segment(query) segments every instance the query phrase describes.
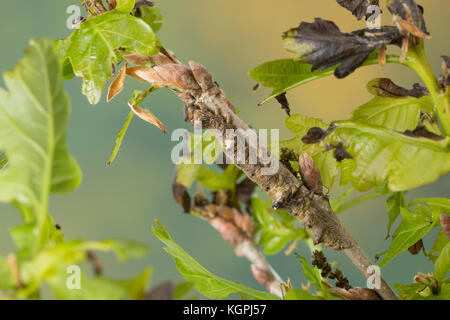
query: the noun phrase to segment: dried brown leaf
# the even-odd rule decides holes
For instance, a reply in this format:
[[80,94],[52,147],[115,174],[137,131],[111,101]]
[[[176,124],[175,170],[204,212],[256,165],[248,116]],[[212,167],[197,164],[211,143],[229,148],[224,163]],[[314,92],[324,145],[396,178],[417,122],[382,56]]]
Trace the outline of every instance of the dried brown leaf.
[[179,177],[175,173],[172,183],[172,193],[176,201],[183,207],[184,213],[190,213],[191,205],[191,198],[186,187],[177,181]]
[[162,123],[153,113],[148,110],[135,106],[129,103],[129,106],[134,113],[143,120],[156,126],[166,135],[167,131],[165,127]]
[[364,17],[368,18],[369,13],[368,10],[369,6],[374,5],[378,6],[379,4],[379,0],[337,0],[338,4],[352,12],[353,15],[359,20],[363,18]]
[[127,65],[125,65],[120,71],[118,75],[114,80],[109,87],[108,92],[107,98],[107,102],[111,101],[116,95],[120,93],[123,89],[124,84],[127,72]]
[[281,106],[281,108],[285,111],[288,116],[290,116],[290,107],[289,103],[287,99],[286,92],[285,92],[281,94],[275,97],[275,98]]

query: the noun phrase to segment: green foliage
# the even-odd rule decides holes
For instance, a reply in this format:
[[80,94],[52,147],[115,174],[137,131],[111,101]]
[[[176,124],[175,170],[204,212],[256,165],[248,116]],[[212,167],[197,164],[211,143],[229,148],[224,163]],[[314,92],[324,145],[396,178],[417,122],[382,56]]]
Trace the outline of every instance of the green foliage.
[[278,60],[267,62],[249,71],[249,75],[256,81],[269,88],[273,89],[272,93],[261,102],[264,103],[281,94],[308,82],[333,74],[335,68],[331,68],[326,70],[317,70],[311,73],[311,65],[298,62],[291,59],[285,59],[281,60]]
[[446,243],[448,244],[441,250],[440,255],[437,259],[435,263],[435,269],[434,274],[435,278],[439,281],[442,281],[445,277],[450,271],[450,243]]
[[413,130],[418,126],[422,110],[432,113],[434,107],[433,102],[430,96],[426,96],[419,98],[409,96],[403,97],[396,97],[382,96],[375,90],[371,90],[379,81],[379,79],[372,80],[367,86],[369,90],[373,93],[375,97],[367,103],[359,107],[353,111],[351,121],[360,122],[372,125],[382,126],[386,128],[401,132],[408,130]]
[[440,211],[440,212],[445,214],[450,215],[450,199],[448,198],[419,198],[412,200],[409,204],[409,206],[413,206],[413,205],[422,203],[427,205],[432,209],[436,211]]
[[[66,129],[68,121],[70,101],[68,95],[63,91],[59,60],[54,53],[52,40],[32,40],[30,45],[25,52],[25,58],[10,72],[5,73],[4,78],[8,91],[0,90],[0,149],[4,151],[8,157],[8,168],[0,173],[0,201],[13,203],[21,207],[27,222],[37,221],[38,225],[35,234],[36,239],[34,251],[40,249],[51,235],[50,227],[47,220],[48,200],[50,193],[64,193],[74,190],[79,184],[81,177],[81,172],[76,162],[66,149]],[[25,211],[32,214],[28,216]]]
[[[310,144],[306,144],[302,142],[302,137],[306,135],[308,131],[311,127],[317,127],[325,129],[329,126],[321,120],[316,118],[311,118],[298,114],[296,114],[286,119],[285,123],[287,128],[295,134],[295,138],[280,142],[280,147],[291,149],[297,153],[307,152],[311,156],[321,172],[323,185],[327,187],[329,190],[333,187],[334,179],[338,173],[338,165],[331,151],[325,153],[326,143]],[[298,163],[291,163],[296,168],[298,168]]]
[[[283,93],[291,90],[297,87],[310,82],[333,74],[337,66],[331,67],[324,70],[317,70],[311,71],[311,65],[290,59],[284,59],[267,62],[249,71],[250,77],[254,80],[269,88],[273,89],[272,93],[260,103],[265,103]],[[377,64],[378,60],[376,52],[372,53],[362,65],[367,66]],[[387,62],[397,62],[398,60],[394,57],[388,57]]]
[[292,221],[280,221],[276,216],[274,211],[271,207],[270,202],[267,202],[268,206],[259,199],[257,198],[252,199],[253,219],[255,228],[254,233],[254,240],[264,248],[264,253],[270,255],[276,254],[284,248],[288,242],[299,239],[303,239],[309,236],[309,233],[303,229],[296,228],[292,225]]
[[[39,290],[43,283],[48,283],[58,298],[66,299],[125,298],[138,298],[138,288],[141,292],[147,283],[148,277],[143,276],[129,281],[117,281],[101,278],[82,277],[83,290],[68,290],[66,286],[67,275],[66,270],[68,266],[85,261],[88,251],[114,251],[121,262],[133,257],[143,257],[147,252],[146,247],[132,242],[110,240],[91,242],[82,240],[64,241],[64,236],[56,227],[48,211],[50,193],[66,193],[73,190],[79,185],[81,173],[77,163],[69,153],[66,144],[66,133],[71,101],[61,85],[63,81],[60,62],[55,52],[53,41],[45,39],[31,41],[30,45],[25,51],[25,58],[10,72],[5,73],[5,81],[8,91],[0,89],[0,147],[7,156],[7,166],[0,172],[0,200],[14,205],[22,214],[24,224],[11,228],[10,232],[18,251],[10,256],[10,263],[0,256],[0,291],[5,292],[8,296],[22,298],[38,297]],[[12,276],[17,273],[19,280]]]
[[122,12],[126,13],[130,13],[133,9],[135,4],[135,0],[115,0],[117,1],[116,10]]
[[379,264],[380,268],[384,266],[396,256],[403,252],[425,236],[434,226],[437,221],[436,215],[434,215],[431,209],[422,205],[418,205],[414,208],[412,213],[406,208],[400,208],[400,212],[402,216],[402,221],[394,234],[391,246],[384,254],[384,258]]
[[404,300],[450,300],[450,283],[446,282],[442,284],[442,285],[438,294],[436,295],[432,293],[432,291],[428,285],[414,283],[412,284],[400,284],[398,283],[393,286],[399,293],[400,297]]
[[324,280],[321,275],[321,272],[315,265],[314,268],[310,265],[306,259],[298,255],[296,255],[298,259],[302,260],[301,261],[301,265],[304,273],[306,277],[316,289],[317,291],[317,295],[321,296],[326,299],[329,295],[328,289],[327,288],[324,284]]
[[211,273],[203,267],[188,254],[179,246],[174,242],[169,234],[162,224],[158,221],[156,221],[156,229],[154,226],[152,229],[157,238],[165,244],[165,251],[173,257],[180,273],[186,280],[192,282],[195,288],[200,292],[206,296],[213,299],[223,299],[234,293],[243,296],[249,297],[256,300],[270,300],[277,299],[277,297],[268,293],[259,291],[239,283],[231,281],[218,277]]
[[121,49],[123,49],[127,52],[136,52],[145,56],[150,56],[155,54],[159,51],[158,46],[158,40],[152,28],[143,20],[135,17],[123,12],[111,11],[100,15],[88,18],[70,37],[57,43],[59,54],[62,61],[69,59],[74,71],[74,74],[78,77],[83,78],[83,87],[82,92],[88,99],[91,104],[97,104],[100,99],[107,80],[112,77],[112,72],[111,65],[123,61]]
[[[423,138],[413,138],[393,131],[384,127],[349,121],[339,121],[335,123],[337,127],[326,140],[334,145],[342,144],[345,149],[355,160],[355,168],[351,175],[352,185],[359,191],[365,191],[380,184],[387,179],[390,191],[402,191],[418,187],[435,181],[450,170],[450,139],[446,138],[439,141]],[[428,170],[421,170],[426,163]]]
[[391,227],[392,225],[400,214],[400,211],[401,207],[406,207],[404,196],[402,192],[396,192],[391,194],[386,201],[385,207],[389,218],[387,229],[387,234],[389,237]]
[[141,13],[141,17],[140,18],[145,21],[148,25],[152,26],[151,27],[154,32],[158,32],[160,30],[164,23],[164,18],[160,10],[156,7],[142,7],[139,9]]
[[240,171],[232,165],[227,166],[227,167],[222,173],[218,173],[207,167],[195,164],[180,164],[177,168],[178,182],[182,184],[187,187],[190,187],[194,181],[198,180],[202,185],[209,189],[213,191],[226,190],[234,190],[236,185],[236,180]]
[[285,300],[317,300],[317,297],[316,297],[309,292],[305,290],[297,289],[292,289],[287,292],[285,296]]
[[15,280],[11,269],[7,261],[7,260],[0,256],[0,292],[2,291],[6,291],[14,289],[16,285],[16,281]]

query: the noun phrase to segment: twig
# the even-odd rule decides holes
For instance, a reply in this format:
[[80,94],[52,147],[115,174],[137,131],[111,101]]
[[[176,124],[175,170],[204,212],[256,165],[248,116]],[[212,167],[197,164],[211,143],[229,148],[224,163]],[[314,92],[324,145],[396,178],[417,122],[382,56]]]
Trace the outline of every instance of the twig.
[[[145,76],[139,78],[152,82],[156,82],[160,86],[175,86],[183,91],[173,90],[180,98],[186,106],[187,119],[195,125],[200,121],[203,128],[220,130],[224,138],[223,151],[228,158],[235,160],[236,151],[235,137],[231,138],[227,137],[227,129],[233,129],[238,138],[247,142],[246,149],[246,155],[257,154],[259,160],[262,154],[271,159],[269,164],[276,164],[280,167],[277,172],[271,175],[264,175],[266,166],[263,161],[259,161],[255,164],[247,162],[241,163],[234,160],[234,164],[238,167],[271,198],[274,207],[283,209],[302,222],[305,227],[310,230],[316,244],[323,243],[327,246],[336,250],[343,250],[366,278],[370,276],[367,272],[368,268],[373,264],[350,234],[346,230],[332,210],[328,198],[322,194],[313,193],[300,181],[275,157],[258,142],[256,146],[249,143],[249,139],[244,133],[250,130],[249,126],[236,115],[233,106],[224,93],[213,80],[211,75],[205,67],[195,62],[190,62],[188,67],[169,54],[170,59],[154,59],[162,61],[154,67],[144,70]],[[376,291],[384,299],[399,299],[385,281],[381,278],[381,288]]]
[[251,269],[254,277],[260,284],[266,287],[267,291],[283,299],[283,294],[281,288],[282,279],[276,272],[269,263],[258,247],[253,241],[252,233],[253,227],[252,221],[247,212],[239,212],[237,209],[210,203],[201,193],[196,193],[194,200],[194,205],[192,211],[200,214],[204,220],[208,221],[222,236],[225,240],[234,246],[236,255],[240,257],[244,257],[251,262]]

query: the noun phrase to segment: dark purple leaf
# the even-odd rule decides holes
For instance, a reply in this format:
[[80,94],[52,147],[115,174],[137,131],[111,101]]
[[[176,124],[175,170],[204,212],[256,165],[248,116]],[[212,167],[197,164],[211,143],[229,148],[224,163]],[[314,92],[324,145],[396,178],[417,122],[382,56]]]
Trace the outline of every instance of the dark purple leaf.
[[412,130],[408,130],[404,132],[404,135],[414,138],[425,138],[430,139],[435,141],[439,141],[445,139],[445,138],[427,130],[425,126],[421,125],[419,125],[416,129]]
[[373,51],[390,44],[401,46],[402,42],[402,37],[396,27],[383,26],[380,30],[370,29],[359,30],[351,33],[342,33],[339,29],[333,22],[316,18],[314,23],[310,23],[302,22],[298,28],[294,28],[284,33],[283,37],[287,50],[297,53],[296,59],[312,65],[311,71],[318,69],[323,70],[339,64],[335,71],[336,78],[343,78],[350,74],[356,69],[361,66]]
[[190,213],[191,205],[191,199],[187,189],[184,185],[178,183],[177,178],[177,174],[175,174],[173,179],[172,186],[172,192],[175,199],[179,204],[183,207],[184,213]]
[[379,78],[376,82],[372,83],[368,90],[376,96],[385,97],[406,97],[410,96],[412,97],[419,98],[425,96],[429,94],[428,90],[418,84],[413,84],[413,89],[409,90],[399,86],[394,83],[394,82],[387,78]]
[[282,109],[286,112],[289,117],[290,115],[290,108],[289,103],[286,96],[286,92],[285,92],[281,94],[275,97],[275,98],[281,106]]
[[379,0],[337,0],[338,4],[347,9],[359,20],[366,16],[366,18],[371,14],[368,12],[368,8],[372,5],[374,5],[378,6],[379,4]]

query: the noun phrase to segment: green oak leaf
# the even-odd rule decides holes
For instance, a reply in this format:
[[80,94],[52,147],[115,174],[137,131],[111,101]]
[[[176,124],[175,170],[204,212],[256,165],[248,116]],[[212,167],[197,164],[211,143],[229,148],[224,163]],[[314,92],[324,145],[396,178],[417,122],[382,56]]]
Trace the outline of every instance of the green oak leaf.
[[285,300],[317,300],[317,298],[308,291],[299,289],[292,289],[287,292],[285,296]]
[[400,296],[402,300],[450,300],[450,283],[446,282],[442,284],[438,295],[433,295],[431,289],[427,285],[414,283],[412,284],[400,284],[398,283],[394,284],[394,288],[398,291]]
[[442,228],[441,230],[438,234],[433,245],[431,253],[434,254],[440,255],[440,254],[443,249],[450,241],[450,240],[445,234],[444,230]]
[[154,32],[158,32],[160,30],[164,23],[164,18],[160,10],[156,7],[141,7],[140,9],[139,7],[140,13],[140,18],[144,20],[147,24],[149,24]]
[[66,268],[70,265],[76,264],[85,260],[88,251],[99,251],[106,252],[110,251],[115,253],[119,260],[123,262],[131,258],[139,258],[145,256],[148,251],[145,246],[134,242],[114,240],[94,241],[73,240],[60,243],[45,249],[40,252],[33,259],[23,262],[20,267],[21,277],[26,285],[26,292],[31,292],[40,287],[43,281],[51,281],[54,277],[58,278],[62,273],[67,279]]
[[292,225],[285,221],[283,222],[276,218],[275,213],[269,211],[275,211],[267,208],[263,202],[257,198],[252,199],[253,216],[254,226],[255,224],[254,237],[255,241],[264,248],[264,253],[268,255],[272,255],[277,253],[285,247],[287,243],[294,240],[306,238],[309,235],[307,231],[303,229],[294,228]]
[[74,158],[69,154],[66,144],[66,132],[70,110],[70,101],[68,95],[63,89],[60,63],[55,53],[52,41],[44,39],[37,40],[33,39],[25,51],[25,57],[13,70],[4,74],[4,79],[8,92],[0,88],[0,148],[8,157],[8,167],[0,173],[0,201],[13,203],[17,206],[22,206],[23,210],[31,211],[34,218],[41,217],[43,221],[48,209],[48,200],[50,193],[66,193],[72,191],[80,184],[81,172]]
[[450,199],[448,198],[419,198],[412,200],[409,204],[409,206],[413,206],[413,205],[422,203],[427,205],[434,210],[439,211],[445,214],[450,215]]
[[[311,156],[318,167],[321,173],[323,185],[327,187],[330,191],[334,183],[334,179],[338,173],[338,165],[333,155],[333,151],[327,152],[322,151],[326,148],[326,142],[315,144],[306,144],[302,142],[302,137],[306,135],[309,129],[313,127],[318,127],[325,129],[329,126],[320,119],[308,117],[300,114],[296,114],[287,118],[285,122],[287,128],[295,134],[294,138],[280,142],[280,147],[290,149],[299,154],[306,152]],[[298,163],[294,163],[295,168],[298,168]]]
[[130,280],[115,280],[103,277],[91,277],[82,270],[81,269],[80,290],[69,289],[67,286],[67,274],[60,274],[49,281],[50,287],[57,298],[61,300],[121,300],[126,299],[141,300],[145,299],[145,289],[149,281],[152,272],[151,268],[146,268],[141,274]]
[[450,271],[450,242],[446,244],[446,245],[441,251],[439,256],[435,262],[435,269],[434,274],[435,278],[439,281],[443,280],[445,277]]
[[112,65],[122,61],[122,59],[118,51],[122,48],[132,52],[136,52],[144,56],[152,56],[158,52],[158,40],[153,30],[146,22],[127,13],[115,11],[109,11],[109,12],[93,17],[82,23],[80,27],[73,32],[71,36],[64,40],[57,42],[58,51],[61,56],[62,62],[69,58],[72,65],[74,73],[77,77],[83,78],[83,85],[82,92],[88,99],[91,104],[97,104],[100,100],[106,81],[112,77]]
[[327,298],[329,294],[327,287],[324,285],[323,281],[324,281],[321,275],[321,272],[316,266],[312,267],[305,258],[304,258],[297,254],[297,258],[301,260],[301,265],[304,273],[307,278],[311,283],[317,290],[318,295],[323,296],[321,297]]
[[405,204],[404,196],[402,192],[396,192],[387,198],[385,205],[386,210],[389,219],[387,229],[387,237],[389,237],[391,228],[392,225],[400,214],[400,208],[402,207],[406,207],[406,202]]
[[[311,71],[311,65],[290,59],[282,59],[280,60],[270,61],[254,68],[248,73],[251,78],[266,87],[273,89],[272,93],[260,103],[263,104],[281,94],[291,90],[297,87],[315,80],[328,76],[333,75],[337,66],[334,66],[324,70],[317,70]],[[377,52],[375,50],[366,60],[362,66],[376,65],[378,62]],[[392,56],[387,56],[387,63],[396,63],[399,61],[398,57]]]
[[[381,96],[372,91],[376,95],[372,100],[353,111],[351,120],[369,124],[383,126],[387,128],[401,132],[408,130],[414,130],[418,125],[420,120],[421,110],[427,111],[429,113],[433,113],[434,105],[431,96],[425,96],[418,98],[410,96],[401,96],[397,97],[389,96]],[[369,88],[374,86],[378,83],[380,79],[376,79],[369,82],[368,86]]]
[[173,257],[180,273],[186,280],[192,282],[195,288],[204,295],[213,299],[223,299],[234,293],[248,297],[257,300],[274,300],[279,299],[274,295],[251,288],[237,282],[227,280],[219,277],[211,273],[203,267],[179,246],[175,243],[163,225],[158,221],[156,221],[156,227],[152,227],[152,229],[157,238],[166,245],[165,250],[167,252]]
[[378,266],[383,267],[395,257],[406,250],[426,235],[432,229],[436,222],[433,219],[433,214],[430,208],[420,205],[418,205],[414,208],[412,213],[407,209],[402,207],[400,210],[402,217],[402,222],[394,233],[392,242],[390,248],[384,253],[384,257]]
[[116,0],[117,2],[116,8],[115,9],[120,12],[129,13],[132,11],[135,5],[135,1],[137,0]]
[[[444,138],[438,141],[424,138],[410,137],[383,127],[348,121],[338,121],[334,124],[338,127],[322,143],[330,143],[334,145],[342,145],[355,161],[355,167],[351,175],[353,186],[359,191],[366,191],[371,188],[379,185],[388,179],[388,186],[391,191],[402,191],[415,188],[435,181],[450,170],[450,138]],[[428,170],[421,170],[426,165]]]
[[16,286],[16,282],[11,269],[6,259],[1,256],[0,257],[0,292],[10,290],[15,288]]

